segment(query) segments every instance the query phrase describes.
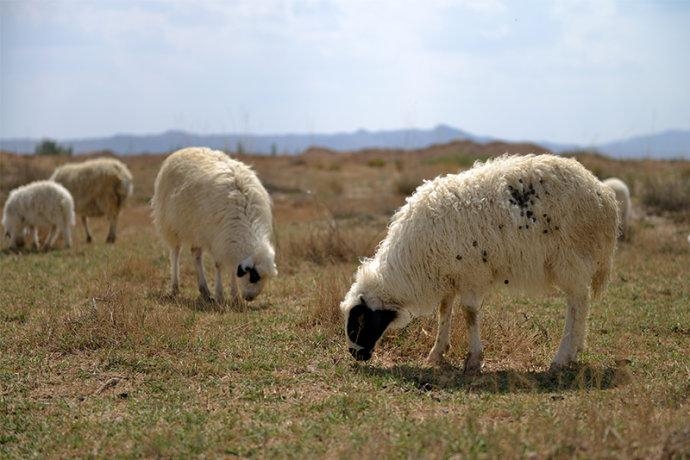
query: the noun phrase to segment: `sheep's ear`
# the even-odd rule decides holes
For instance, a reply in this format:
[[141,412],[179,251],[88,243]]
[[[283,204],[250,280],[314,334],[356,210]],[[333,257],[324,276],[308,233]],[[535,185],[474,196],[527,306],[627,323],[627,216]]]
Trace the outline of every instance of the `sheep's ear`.
[[242,277],[249,273],[251,268],[253,268],[254,262],[252,257],[250,256],[241,261],[237,268],[237,275],[238,277]]
[[254,265],[252,257],[248,257],[239,264],[237,270],[237,276],[241,278],[248,273],[250,276],[249,280],[251,284],[260,281],[261,277]]

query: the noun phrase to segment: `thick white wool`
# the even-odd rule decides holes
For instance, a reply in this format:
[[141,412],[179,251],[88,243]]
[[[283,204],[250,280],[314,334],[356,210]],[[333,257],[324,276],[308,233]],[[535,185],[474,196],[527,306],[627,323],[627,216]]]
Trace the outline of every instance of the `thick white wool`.
[[[191,147],[174,152],[164,162],[156,179],[152,202],[154,222],[160,234],[171,249],[186,245],[208,251],[219,269],[227,270],[234,274],[239,264],[243,262],[257,270],[263,281],[277,274],[274,261],[274,250],[271,242],[272,232],[272,217],[270,197],[252,169],[222,152],[200,147]],[[245,284],[245,291],[255,289]]]
[[[72,197],[67,189],[58,183],[44,180],[34,182],[17,188],[11,191],[5,204],[3,214],[2,224],[10,241],[10,247],[15,248],[23,239],[25,231],[31,231],[36,235],[37,229],[48,229],[49,233],[44,248],[52,246],[59,231],[63,236],[65,247],[71,247],[71,227],[75,222],[74,204]],[[34,236],[34,242],[38,245],[37,236]]]
[[628,236],[628,232],[631,209],[631,202],[629,189],[623,181],[615,177],[613,178],[608,178],[602,182],[614,191],[619,208],[620,216],[620,221],[621,237],[625,240]]
[[75,204],[75,212],[82,217],[88,242],[91,238],[86,218],[105,216],[110,223],[110,229],[108,237],[109,242],[114,241],[117,219],[126,199],[133,193],[133,183],[132,176],[126,165],[117,159],[109,158],[99,158],[76,163],[68,163],[56,168],[50,179],[65,186],[73,196]]
[[340,307],[347,322],[350,310],[363,299],[372,310],[387,309],[397,311],[397,317],[390,327],[402,327],[414,317],[432,314],[443,300],[459,297],[462,304],[478,308],[485,295],[497,286],[529,292],[542,292],[552,286],[558,286],[568,295],[589,297],[589,290],[596,297],[605,289],[610,273],[618,226],[618,212],[614,193],[575,160],[551,155],[527,155],[523,156],[504,156],[481,163],[464,172],[436,178],[421,185],[393,217],[386,237],[380,244],[373,258],[364,261],[356,275],[356,279]]

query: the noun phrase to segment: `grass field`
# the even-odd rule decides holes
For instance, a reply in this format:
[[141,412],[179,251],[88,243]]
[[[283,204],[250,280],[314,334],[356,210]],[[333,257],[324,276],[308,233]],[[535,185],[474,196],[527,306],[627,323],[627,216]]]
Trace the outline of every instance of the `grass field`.
[[[359,258],[370,254],[384,235],[388,218],[422,179],[469,167],[474,160],[506,151],[531,151],[533,146],[455,144],[409,153],[374,151],[338,155],[315,150],[298,157],[243,157],[254,166],[273,198],[279,276],[255,302],[223,310],[198,302],[191,255],[185,251],[181,269],[181,297],[170,301],[167,252],[151,224],[148,203],[162,155],[124,157],[135,177],[135,194],[122,214],[117,244],[105,245],[106,223],[96,220],[92,228],[96,242],[86,246],[82,227],[75,228],[75,248],[48,252],[0,252],[0,457],[86,457],[451,458],[690,458],[690,245],[690,162],[616,161],[592,155],[579,155],[580,160],[600,177],[618,175],[631,185],[635,212],[632,238],[618,247],[613,280],[605,296],[591,308],[587,349],[578,368],[554,376],[547,372],[563,328],[563,302],[557,293],[543,298],[516,297],[499,291],[485,301],[483,332],[486,362],[482,376],[463,376],[461,363],[467,349],[462,325],[456,322],[449,359],[452,365],[438,370],[424,363],[435,334],[434,318],[422,319],[383,339],[370,363],[356,363],[347,352],[338,306],[351,281]],[[11,188],[33,179],[47,177],[60,159],[0,155],[0,203]]]

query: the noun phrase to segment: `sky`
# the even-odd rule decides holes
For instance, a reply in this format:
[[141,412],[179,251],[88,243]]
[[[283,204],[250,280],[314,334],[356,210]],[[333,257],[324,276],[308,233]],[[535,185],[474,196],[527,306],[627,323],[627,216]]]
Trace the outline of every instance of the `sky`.
[[570,142],[588,145],[671,129],[690,129],[690,1],[610,0],[573,1],[539,0],[504,1],[500,0],[335,0],[313,1],[263,0],[92,1],[70,0],[0,0],[0,138],[42,138],[67,139],[107,136],[119,133],[144,134],[176,129],[200,134],[221,133],[267,134],[318,133],[409,128],[429,128],[442,123],[473,133],[511,140]]

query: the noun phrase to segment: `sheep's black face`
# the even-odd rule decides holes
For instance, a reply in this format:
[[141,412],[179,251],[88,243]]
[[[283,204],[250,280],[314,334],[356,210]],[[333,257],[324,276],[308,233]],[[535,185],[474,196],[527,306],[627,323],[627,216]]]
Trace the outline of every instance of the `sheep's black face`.
[[360,299],[360,303],[350,310],[347,322],[347,334],[349,339],[355,347],[350,346],[349,350],[353,357],[359,361],[366,361],[370,359],[376,343],[390,323],[396,318],[397,312],[390,310],[373,310],[369,308],[364,299]]

